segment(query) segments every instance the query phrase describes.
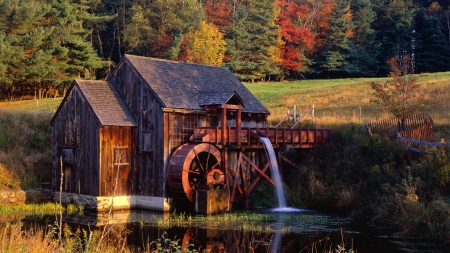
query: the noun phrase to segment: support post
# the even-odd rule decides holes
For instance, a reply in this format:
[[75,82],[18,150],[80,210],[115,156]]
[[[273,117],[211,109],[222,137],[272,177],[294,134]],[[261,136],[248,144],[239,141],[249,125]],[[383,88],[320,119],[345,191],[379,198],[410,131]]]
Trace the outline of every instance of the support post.
[[236,131],[237,145],[239,146],[241,145],[241,141],[240,137],[241,133],[241,114],[242,110],[240,109],[237,110],[236,123]]

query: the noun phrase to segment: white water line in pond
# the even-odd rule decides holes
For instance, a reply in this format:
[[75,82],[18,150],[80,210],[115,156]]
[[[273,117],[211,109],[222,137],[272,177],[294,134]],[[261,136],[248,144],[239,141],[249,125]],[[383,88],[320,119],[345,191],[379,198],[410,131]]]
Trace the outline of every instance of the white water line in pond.
[[284,191],[280,173],[277,161],[275,152],[272,145],[270,141],[267,137],[261,136],[260,135],[260,139],[264,146],[266,151],[267,156],[269,160],[270,167],[272,175],[272,179],[275,183],[275,188],[278,201],[279,208],[286,208],[286,204]]

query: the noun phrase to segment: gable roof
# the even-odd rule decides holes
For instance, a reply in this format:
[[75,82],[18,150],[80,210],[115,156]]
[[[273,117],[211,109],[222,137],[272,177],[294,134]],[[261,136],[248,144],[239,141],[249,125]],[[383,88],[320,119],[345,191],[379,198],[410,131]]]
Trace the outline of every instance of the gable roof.
[[102,126],[137,126],[136,120],[134,118],[129,109],[113,85],[105,81],[80,80],[76,79],[75,81],[78,85],[81,91],[96,115]]
[[215,105],[223,105],[228,103],[229,102],[237,102],[237,103],[242,105],[244,104],[242,100],[239,96],[235,91],[203,91],[199,92],[199,100],[198,102],[200,106]]
[[260,102],[227,68],[173,61],[131,55],[126,54],[119,65],[124,61],[128,61],[137,71],[163,103],[166,108],[198,110],[203,110],[203,106],[198,102],[207,103],[213,103],[218,101],[206,101],[209,100],[215,100],[210,97],[202,97],[201,93],[210,92],[221,95],[217,99],[222,99],[221,104],[225,101],[224,100],[231,92],[235,91],[242,100],[244,108],[243,112],[260,113],[269,114],[269,112]]
[[87,104],[91,107],[100,124],[103,126],[137,126],[136,121],[128,108],[113,85],[105,81],[99,81],[75,79],[72,84],[66,96],[61,103],[51,122],[52,125],[53,123],[66,101],[68,96],[74,87],[78,87],[81,92],[81,95],[87,100]]

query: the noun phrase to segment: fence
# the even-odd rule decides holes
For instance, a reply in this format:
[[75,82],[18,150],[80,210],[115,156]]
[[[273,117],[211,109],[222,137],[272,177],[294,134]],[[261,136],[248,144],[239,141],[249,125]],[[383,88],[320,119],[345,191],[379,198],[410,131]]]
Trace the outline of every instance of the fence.
[[392,139],[397,138],[397,133],[400,133],[401,136],[409,139],[413,139],[418,140],[431,142],[434,137],[434,125],[433,121],[429,115],[425,114],[415,114],[402,120],[394,117],[385,119],[375,122],[365,124],[367,130],[369,134],[377,134],[388,137]]

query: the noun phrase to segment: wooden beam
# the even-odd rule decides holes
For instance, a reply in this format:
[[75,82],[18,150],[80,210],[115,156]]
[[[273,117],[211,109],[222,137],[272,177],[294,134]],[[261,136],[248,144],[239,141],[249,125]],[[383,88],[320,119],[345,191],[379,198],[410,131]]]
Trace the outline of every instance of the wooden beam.
[[237,111],[236,120],[236,131],[237,145],[240,146],[241,144],[241,137],[240,139],[241,131],[241,116],[242,110],[238,109]]
[[245,108],[241,105],[225,104],[223,105],[208,105],[204,106],[205,110],[212,111],[212,110],[223,109],[238,110],[242,110]]
[[226,109],[224,108],[222,109],[221,110],[221,132],[222,130],[221,135],[221,144],[224,145],[225,145],[225,140],[226,126],[227,124],[226,119],[227,121],[226,113]]
[[265,178],[273,185],[276,186],[274,182],[261,170],[259,169],[257,165],[252,162],[249,158],[241,153],[242,154],[242,158],[248,162],[251,166]]
[[[250,193],[259,181],[260,180],[262,176],[260,175],[258,175],[258,176],[253,182],[249,188],[248,190],[248,194],[250,194]],[[265,172],[269,167],[269,163],[267,163],[263,169],[262,172],[265,173]]]

